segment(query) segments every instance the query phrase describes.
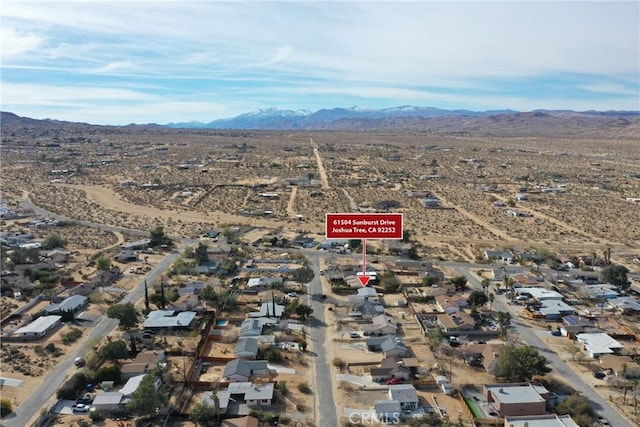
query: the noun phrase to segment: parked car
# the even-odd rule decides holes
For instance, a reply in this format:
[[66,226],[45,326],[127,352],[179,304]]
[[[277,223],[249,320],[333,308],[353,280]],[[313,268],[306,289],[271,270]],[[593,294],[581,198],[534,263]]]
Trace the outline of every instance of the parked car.
[[352,331],[350,333],[350,337],[353,338],[360,338],[360,334],[358,332]]
[[398,378],[388,378],[386,382],[387,385],[391,385],[402,384],[403,382],[403,380]]
[[595,371],[597,372],[593,372],[593,376],[597,379],[601,379],[601,380],[606,378],[606,373],[601,371]]
[[297,298],[298,296],[297,292],[290,292],[289,294],[288,292],[288,297],[293,298]]
[[74,365],[78,368],[83,367],[86,363],[85,359],[82,357],[78,357],[74,359]]
[[75,412],[88,412],[91,405],[78,403],[72,406],[72,411]]

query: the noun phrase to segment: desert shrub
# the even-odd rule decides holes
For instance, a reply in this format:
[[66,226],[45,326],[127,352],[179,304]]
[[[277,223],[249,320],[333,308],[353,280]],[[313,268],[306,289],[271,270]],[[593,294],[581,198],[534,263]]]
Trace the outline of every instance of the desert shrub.
[[86,376],[83,372],[79,372],[75,374],[68,380],[57,390],[56,394],[58,398],[69,399],[76,399],[79,394],[83,391],[89,382],[88,378]]
[[298,384],[298,387],[297,387],[299,391],[305,394],[309,394],[311,393],[311,389],[308,383],[306,382]]
[[4,417],[9,414],[13,411],[12,404],[11,400],[10,399],[2,398],[4,399],[0,399],[0,417]]
[[69,345],[75,342],[81,337],[82,337],[82,330],[81,330],[77,328],[72,328],[70,331],[62,335],[62,341],[64,345]]

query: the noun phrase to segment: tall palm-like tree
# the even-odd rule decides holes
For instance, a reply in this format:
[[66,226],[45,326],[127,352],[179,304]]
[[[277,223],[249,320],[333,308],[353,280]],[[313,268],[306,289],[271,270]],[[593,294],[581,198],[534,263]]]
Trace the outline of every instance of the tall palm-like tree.
[[488,289],[490,285],[490,281],[488,278],[484,278],[481,282],[481,285],[485,294],[487,293],[487,289]]

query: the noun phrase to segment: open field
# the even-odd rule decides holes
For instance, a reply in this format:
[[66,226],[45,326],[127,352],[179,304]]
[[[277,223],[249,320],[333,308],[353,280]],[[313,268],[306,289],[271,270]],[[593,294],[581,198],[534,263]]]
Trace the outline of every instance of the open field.
[[[640,208],[628,199],[640,196],[638,139],[620,138],[483,138],[406,134],[238,132],[160,130],[139,135],[128,130],[101,132],[98,127],[88,143],[61,142],[54,150],[47,145],[54,138],[40,138],[29,151],[20,148],[30,139],[25,135],[10,137],[3,142],[3,193],[9,200],[27,196],[41,207],[73,217],[146,231],[160,224],[175,235],[192,236],[217,225],[242,224],[295,228],[323,234],[325,213],[390,209],[404,213],[405,226],[423,246],[424,254],[469,259],[477,255],[482,248],[501,246],[565,248],[572,251],[612,248],[612,257],[637,255],[637,239],[640,234]],[[424,193],[438,198],[442,208],[430,209],[424,207]],[[527,212],[532,217],[509,217],[507,209]],[[516,193],[528,193],[527,200],[514,200]],[[497,208],[492,204],[499,199],[511,206]],[[297,214],[303,215],[304,221],[295,220]]]

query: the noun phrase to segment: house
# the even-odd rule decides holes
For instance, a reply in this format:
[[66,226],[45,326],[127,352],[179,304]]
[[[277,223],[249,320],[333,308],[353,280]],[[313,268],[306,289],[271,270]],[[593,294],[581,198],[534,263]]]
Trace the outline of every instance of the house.
[[177,311],[187,311],[199,309],[202,310],[200,306],[199,297],[192,293],[179,296],[177,300],[169,303],[167,308]]
[[115,257],[115,260],[120,263],[123,263],[134,262],[138,261],[138,255],[132,250],[126,249],[128,250],[123,250],[118,253]]
[[49,315],[45,316],[41,316],[29,324],[14,331],[11,335],[24,340],[35,340],[43,337],[55,329],[60,325],[62,317],[58,315]]
[[517,416],[510,416],[504,417],[504,423],[503,427],[580,427],[569,415],[545,414],[547,415]]
[[201,294],[204,288],[204,283],[202,282],[188,282],[185,287],[180,287],[177,291],[180,296],[186,295],[190,294],[199,295]]
[[274,392],[274,383],[270,382],[262,385],[253,384],[251,388],[245,392],[244,398],[247,405],[251,407],[262,406],[271,406]]
[[[128,379],[124,386],[119,390],[125,398],[131,397],[132,394],[137,390],[145,376],[149,374],[146,373],[144,374],[137,375]],[[156,391],[160,388],[161,382],[159,378],[156,378],[154,385]]]
[[112,267],[111,269],[107,270],[98,270],[95,275],[91,280],[91,284],[102,287],[111,285],[115,282],[122,277],[122,273],[120,269],[116,267]]
[[262,335],[263,329],[265,326],[278,324],[277,319],[273,318],[265,317],[258,318],[252,318],[246,319],[241,323],[239,335],[241,337],[256,337]]
[[609,300],[618,298],[619,294],[617,291],[615,286],[608,284],[598,284],[596,285],[587,285],[583,286],[580,290],[588,295],[590,299],[595,300]]
[[563,324],[560,328],[561,335],[567,337],[574,338],[577,334],[589,332],[601,332],[595,325],[588,321],[584,320],[579,317],[575,315],[570,315],[562,318],[562,322]]
[[385,314],[381,314],[372,318],[372,323],[363,325],[362,328],[364,335],[383,335],[394,334],[397,332],[398,326],[395,320],[390,316]]
[[630,314],[636,312],[640,312],[640,302],[636,299],[632,297],[618,297],[608,301],[610,305],[620,311],[624,314]]
[[428,261],[417,260],[407,259],[396,259],[394,264],[396,268],[404,270],[415,271],[431,271],[433,266],[432,262]]
[[489,384],[485,385],[486,401],[495,405],[497,411],[501,417],[511,416],[536,415],[542,415],[546,414],[547,399],[542,395],[548,395],[548,391],[543,386],[535,386],[529,383],[508,383],[504,384]]
[[277,318],[282,317],[284,310],[285,306],[276,303],[275,301],[270,300],[262,303],[259,311],[247,313],[250,318],[266,317]]
[[349,316],[354,317],[359,317],[366,320],[370,320],[374,317],[384,313],[384,308],[380,303],[366,300],[360,303],[354,304],[348,314]]
[[486,259],[491,261],[498,260],[509,263],[512,263],[514,258],[512,253],[510,251],[492,250],[485,250],[484,255]]
[[270,382],[265,384],[256,384],[246,381],[241,382],[235,382],[228,385],[227,389],[231,397],[230,399],[235,402],[242,401],[249,407],[266,406],[270,406],[272,402],[274,390],[274,383]]
[[605,333],[582,333],[575,336],[577,341],[581,343],[590,358],[598,358],[602,355],[607,354],[619,354],[623,347],[624,346]]
[[246,382],[253,376],[260,376],[269,375],[270,371],[267,366],[267,362],[264,360],[257,361],[253,360],[251,361],[243,359],[234,359],[226,364],[223,375],[223,377],[226,381],[233,382]]
[[475,322],[471,316],[467,313],[461,311],[454,314],[441,314],[437,315],[437,319],[438,323],[444,332],[449,332],[470,331],[475,329]]
[[389,385],[388,395],[390,400],[399,402],[400,406],[403,410],[411,410],[417,408],[419,402],[416,389],[412,384],[398,384],[394,385]]
[[518,287],[514,288],[515,292],[521,295],[527,296],[534,299],[538,301],[543,301],[554,300],[561,301],[564,297],[561,293],[541,287]]
[[229,418],[222,421],[221,427],[259,427],[259,420],[252,416],[243,416],[245,417],[233,418]]
[[380,367],[374,367],[370,368],[370,372],[373,381],[380,382],[384,381],[390,378],[397,378],[407,382],[413,378],[413,373],[411,368],[405,364],[402,358],[392,356],[384,359],[381,363]]
[[260,278],[250,278],[247,283],[246,290],[248,292],[258,292],[262,290],[281,287],[285,280],[281,277],[262,277]]
[[180,312],[173,310],[156,310],[150,312],[143,324],[144,329],[191,329],[195,322],[195,317],[197,313],[192,311]]
[[490,373],[494,371],[496,364],[496,358],[499,353],[504,345],[505,344],[485,344],[482,353],[482,364],[486,371]]
[[124,397],[123,393],[119,392],[104,392],[96,395],[91,406],[91,409],[102,413],[116,413],[124,410]]
[[50,314],[55,314],[62,315],[68,312],[74,318],[88,306],[89,300],[86,296],[78,295],[74,295],[64,299],[62,302],[56,304],[52,304],[44,308],[44,312],[49,315]]
[[454,393],[455,389],[445,376],[437,376],[435,379],[436,383],[445,395],[451,395]]
[[457,313],[460,309],[468,306],[467,298],[460,296],[439,295],[435,297],[436,302],[436,306],[440,312],[448,314],[452,314]]
[[[92,282],[87,283],[81,282],[71,282],[72,287],[68,288],[68,295],[77,295],[88,296],[95,291],[95,284]],[[67,286],[63,284],[63,286]]]
[[258,339],[254,337],[240,337],[238,340],[234,350],[234,354],[238,357],[242,359],[255,359],[258,351]]
[[151,243],[151,239],[142,239],[140,240],[132,242],[124,243],[119,247],[123,250],[130,250],[143,249],[147,247]]
[[59,264],[62,263],[66,263],[71,253],[71,252],[63,248],[57,248],[47,251],[45,256],[54,262]]
[[622,356],[610,354],[606,354],[601,356],[599,360],[602,370],[606,370],[612,372],[617,377],[622,379],[626,378],[627,379],[640,378],[640,366],[634,359],[629,356]]
[[525,312],[531,313],[532,317],[537,318],[542,318],[546,320],[558,320],[565,316],[577,314],[576,313],[575,309],[562,301],[556,300],[545,300],[534,310],[529,310],[529,307],[525,308]]
[[391,424],[400,419],[402,410],[401,406],[399,401],[394,400],[379,400],[374,402],[374,408],[377,420]]
[[[219,412],[221,415],[226,414],[229,404],[231,393],[227,390],[219,390],[215,392],[218,403]],[[201,399],[201,403],[211,405],[209,406],[215,407],[215,403],[213,393],[212,391],[205,391]]]
[[399,339],[392,335],[387,335],[387,339],[381,343],[380,347],[385,357],[399,356],[400,357],[406,357],[410,356],[410,351],[403,342]]
[[379,302],[379,298],[377,292],[374,288],[367,287],[363,287],[359,282],[360,286],[357,290],[357,295],[349,295],[349,301],[353,303],[360,303],[366,301]]

